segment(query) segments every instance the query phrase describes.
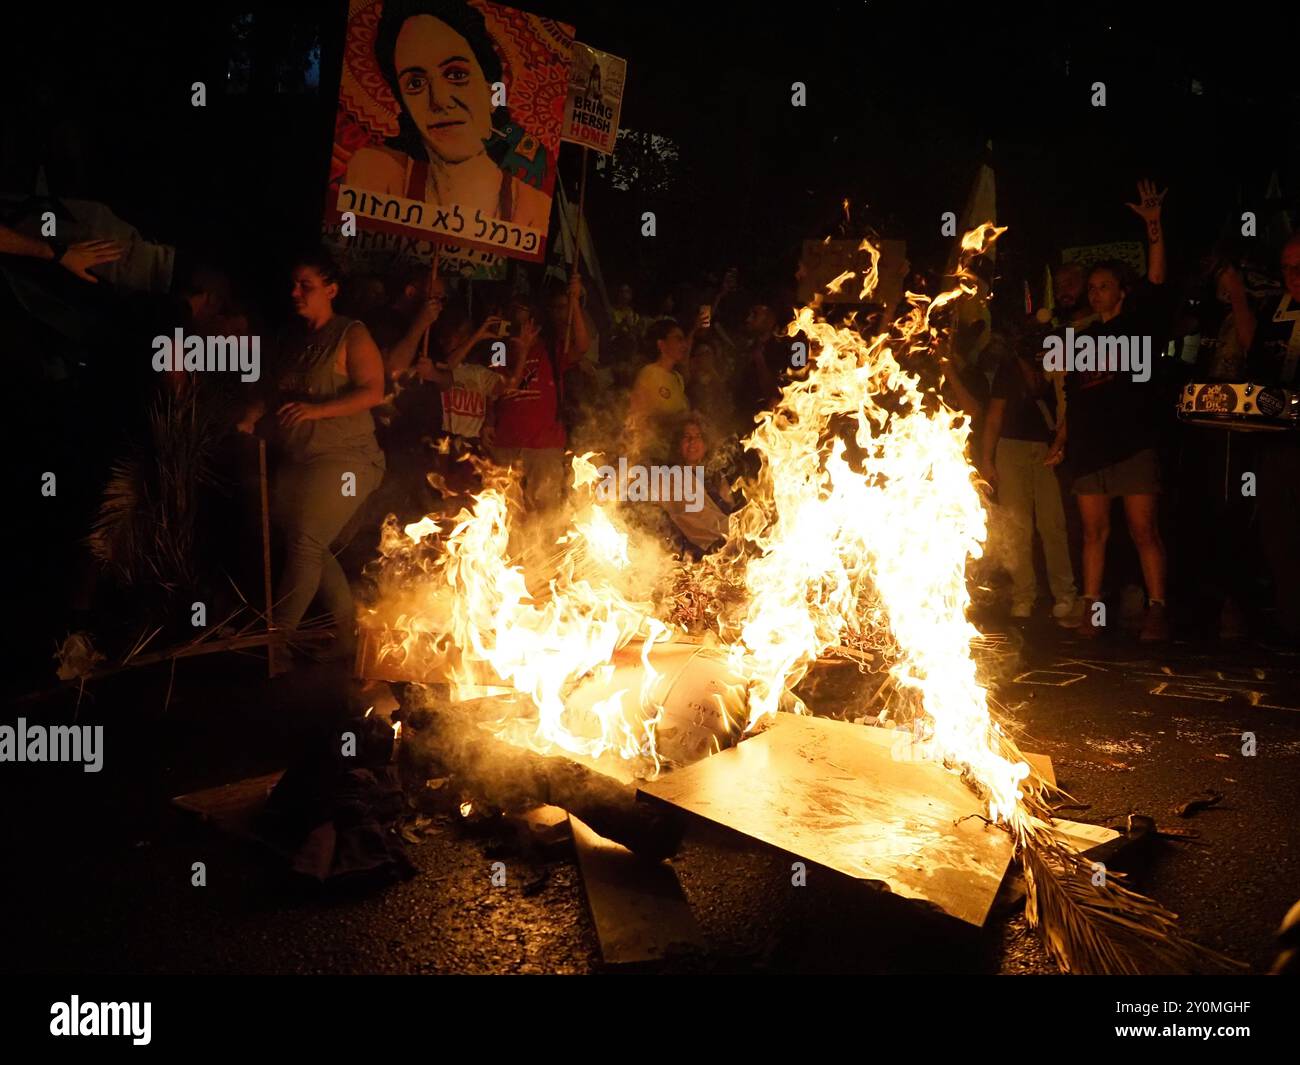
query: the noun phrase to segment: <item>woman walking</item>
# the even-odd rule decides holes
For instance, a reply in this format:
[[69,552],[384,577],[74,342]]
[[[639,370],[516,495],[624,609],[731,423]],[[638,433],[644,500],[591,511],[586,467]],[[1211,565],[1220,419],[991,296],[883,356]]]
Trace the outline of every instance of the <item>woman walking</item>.
[[317,595],[334,620],[337,630],[336,657],[353,654],[356,639],[353,601],[348,581],[332,550],[344,527],[382,480],[385,459],[376,439],[371,409],[384,401],[384,373],[381,355],[363,323],[334,314],[333,303],[339,292],[339,271],[327,253],[302,256],[292,271],[292,298],[296,319],[281,338],[275,413],[280,460],[273,486],[272,511],[285,537],[286,561],[276,593],[274,624],[292,634]]

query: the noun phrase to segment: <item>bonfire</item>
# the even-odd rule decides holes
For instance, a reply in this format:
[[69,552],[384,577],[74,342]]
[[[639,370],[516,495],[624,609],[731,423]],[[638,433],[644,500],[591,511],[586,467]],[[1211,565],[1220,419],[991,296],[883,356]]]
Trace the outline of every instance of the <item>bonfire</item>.
[[[816,304],[801,309],[788,331],[809,341],[808,367],[786,384],[774,408],[761,414],[744,443],[758,470],[738,486],[746,503],[732,516],[726,543],[699,563],[679,562],[622,522],[618,508],[597,498],[598,467],[612,456],[573,456],[572,517],[555,543],[528,544],[510,473],[485,469],[483,490],[450,521],[430,517],[404,527],[387,523],[378,573],[379,599],[362,620],[378,661],[399,675],[447,684],[451,702],[499,696],[497,713],[476,723],[510,744],[540,753],[563,752],[624,779],[649,778],[742,741],[782,712],[806,712],[792,692],[816,662],[836,653],[871,663],[888,677],[871,706],[843,713],[906,730],[918,748],[979,796],[989,825],[1009,835],[1026,880],[1028,916],[1063,969],[1087,972],[1136,972],[1218,966],[1226,961],[1180,937],[1173,914],[1125,887],[1119,874],[1104,875],[1062,842],[1051,813],[1053,789],[1020,753],[980,677],[976,653],[983,639],[970,620],[967,566],[982,555],[987,519],[979,478],[968,458],[969,419],[947,407],[915,368],[937,358],[946,306],[978,295],[970,265],[1004,231],[986,223],[964,236],[953,287],[934,298],[908,293],[908,310],[877,334],[823,321]],[[832,285],[859,284],[865,302],[876,285],[878,254],[864,241],[872,266],[861,278],[843,274]]]

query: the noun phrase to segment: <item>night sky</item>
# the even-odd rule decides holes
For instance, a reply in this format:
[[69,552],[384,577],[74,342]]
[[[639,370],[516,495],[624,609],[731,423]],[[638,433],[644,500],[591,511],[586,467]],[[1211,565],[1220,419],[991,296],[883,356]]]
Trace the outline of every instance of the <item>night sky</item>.
[[[913,262],[940,266],[949,244],[939,234],[939,214],[960,210],[986,140],[993,140],[1000,223],[1009,225],[999,266],[1006,278],[1041,277],[1042,264],[1064,245],[1140,236],[1124,204],[1143,173],[1172,188],[1166,210],[1175,268],[1205,251],[1244,208],[1264,212],[1263,191],[1274,169],[1292,202],[1300,175],[1300,92],[1289,57],[1297,17],[1260,7],[1251,22],[1220,31],[1212,15],[1114,4],[1059,10],[1056,5],[925,5],[867,2],[788,6],[557,2],[520,6],[575,24],[579,39],[629,59],[622,125],[670,137],[681,149],[670,190],[614,192],[597,176],[588,195],[598,250],[610,279],[631,276],[646,295],[736,261],[758,287],[789,283],[801,239],[840,232],[845,196],[854,204],[852,236],[868,225],[908,240]],[[312,238],[321,207],[332,128],[345,3],[257,6],[213,4],[162,11],[125,5],[27,10],[11,16],[14,38],[33,42],[5,63],[6,99],[0,184],[9,191],[30,186],[36,146],[48,143],[54,189],[102,198],[151,237],[217,254],[260,281],[271,282],[280,257]],[[576,197],[580,151],[568,145],[561,156],[562,178]],[[319,89],[301,87],[313,41],[320,44]],[[200,79],[210,87],[208,108],[190,107],[189,86]],[[658,213],[657,238],[639,236],[643,210]],[[807,107],[790,106],[794,81],[807,84]],[[1094,81],[1106,83],[1107,107],[1089,103]]]

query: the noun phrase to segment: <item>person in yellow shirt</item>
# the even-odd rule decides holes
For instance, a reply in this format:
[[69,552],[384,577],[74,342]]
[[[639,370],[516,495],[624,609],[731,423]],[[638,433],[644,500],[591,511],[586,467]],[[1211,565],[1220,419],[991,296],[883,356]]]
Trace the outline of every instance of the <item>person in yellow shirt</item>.
[[633,456],[656,460],[666,458],[669,449],[672,423],[689,410],[684,379],[678,369],[687,359],[690,349],[687,336],[675,320],[666,317],[655,322],[646,331],[646,343],[655,360],[640,369],[632,388],[628,413],[629,447]]

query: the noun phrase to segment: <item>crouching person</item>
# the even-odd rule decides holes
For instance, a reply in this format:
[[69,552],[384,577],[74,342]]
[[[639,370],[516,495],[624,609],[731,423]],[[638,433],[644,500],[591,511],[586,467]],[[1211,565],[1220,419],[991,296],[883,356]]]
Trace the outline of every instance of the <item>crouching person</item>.
[[709,453],[704,422],[699,415],[691,413],[679,423],[673,438],[672,457],[681,469],[680,477],[682,492],[659,502],[671,525],[671,534],[680,550],[688,557],[697,560],[723,544],[728,530],[728,516],[737,508],[737,502],[721,470],[709,473]]

